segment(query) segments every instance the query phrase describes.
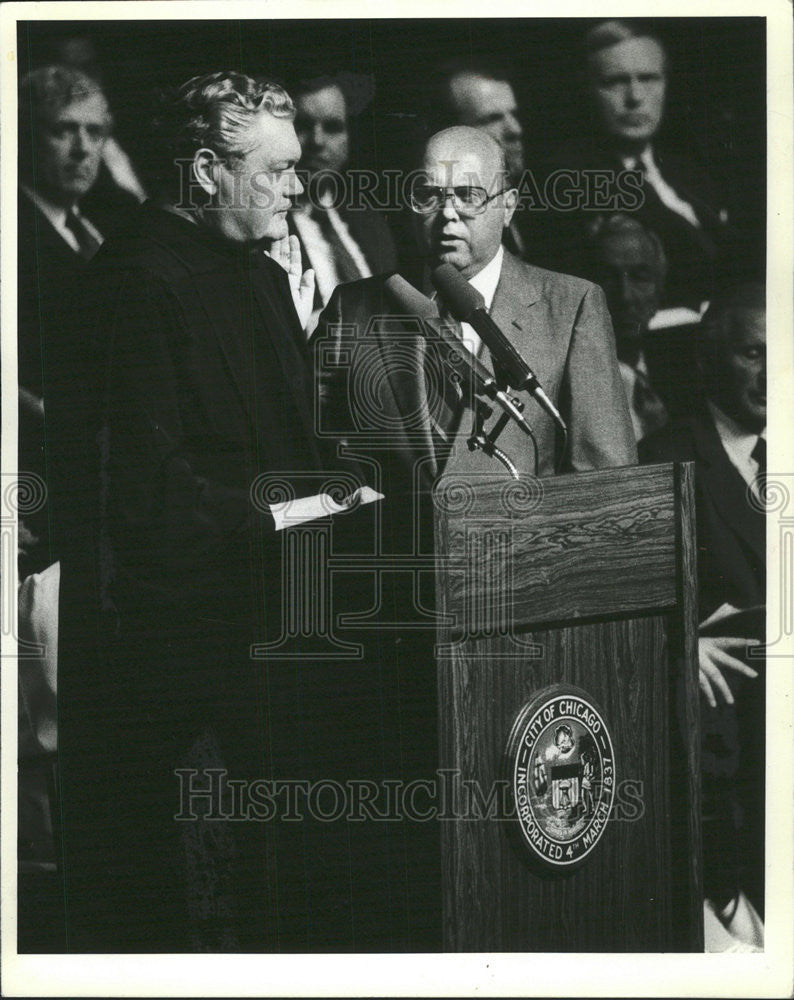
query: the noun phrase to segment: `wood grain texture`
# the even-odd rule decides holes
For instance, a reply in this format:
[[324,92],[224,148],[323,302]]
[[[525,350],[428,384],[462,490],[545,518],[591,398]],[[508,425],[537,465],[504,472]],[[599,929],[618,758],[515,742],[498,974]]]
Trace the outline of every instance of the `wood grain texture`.
[[[673,720],[671,655],[681,664],[692,651],[691,607],[683,618],[691,594],[682,552],[694,546],[691,518],[676,516],[676,502],[691,503],[687,493],[675,495],[672,465],[575,477],[577,498],[552,488],[543,493],[551,523],[586,525],[585,497],[590,496],[590,525],[612,524],[618,512],[632,539],[628,545],[638,566],[650,565],[658,604],[641,615],[627,614],[622,602],[644,579],[636,567],[603,586],[594,581],[604,571],[598,560],[603,541],[596,530],[577,526],[575,544],[564,549],[568,557],[562,572],[568,582],[591,580],[600,594],[587,608],[604,619],[565,626],[538,628],[549,617],[549,604],[528,574],[508,604],[517,626],[532,630],[521,638],[537,643],[536,655],[519,656],[511,636],[482,617],[484,601],[501,608],[508,575],[481,563],[505,554],[504,540],[479,550],[474,575],[490,577],[492,591],[479,590],[478,604],[468,596],[464,570],[439,575],[439,606],[458,615],[465,627],[443,630],[439,637],[443,645],[457,632],[460,638],[439,661],[440,763],[479,788],[481,804],[504,778],[504,748],[516,715],[538,690],[556,682],[581,686],[601,708],[616,750],[616,808],[600,843],[577,870],[557,873],[539,867],[505,822],[495,818],[464,818],[442,824],[444,946],[450,950],[603,951],[687,950],[701,948],[693,896],[700,859],[678,854],[672,831],[690,850],[699,840],[699,817],[688,816],[697,792],[671,796],[672,774],[683,766],[684,781],[694,781],[694,735],[683,752]],[[437,529],[443,552],[454,549],[456,535],[476,510],[441,516]],[[477,488],[476,505],[500,500],[489,487]],[[551,538],[532,511],[532,538]],[[473,607],[481,615],[477,629],[467,629],[466,612]],[[644,538],[655,557],[645,560],[638,525],[648,525]],[[631,475],[638,475],[637,504],[633,509]],[[683,695],[691,699],[691,663]],[[464,817],[470,804],[464,793],[458,807]],[[565,589],[550,574],[549,587],[557,592]],[[671,654],[667,633],[674,635],[678,646]],[[683,725],[692,725],[691,710]]]
[[[466,634],[493,634],[505,621],[550,624],[577,619],[656,610],[676,604],[675,574],[676,530],[672,467],[668,465],[608,470],[527,482],[525,486],[497,481],[482,481],[463,498],[467,485],[445,476],[437,493],[436,531],[447,577],[444,593],[447,610],[456,614]],[[451,511],[443,500],[445,488],[459,507]]]

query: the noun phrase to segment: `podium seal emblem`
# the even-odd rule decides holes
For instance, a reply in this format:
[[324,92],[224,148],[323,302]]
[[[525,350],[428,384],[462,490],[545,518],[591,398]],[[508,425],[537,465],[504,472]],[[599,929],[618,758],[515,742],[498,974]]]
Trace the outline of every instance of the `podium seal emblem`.
[[583,861],[602,837],[614,802],[616,782],[615,758],[611,738],[602,713],[585,692],[570,686],[556,685],[541,692],[519,712],[507,744],[507,761],[516,819],[524,843],[543,864],[559,868],[570,868]]

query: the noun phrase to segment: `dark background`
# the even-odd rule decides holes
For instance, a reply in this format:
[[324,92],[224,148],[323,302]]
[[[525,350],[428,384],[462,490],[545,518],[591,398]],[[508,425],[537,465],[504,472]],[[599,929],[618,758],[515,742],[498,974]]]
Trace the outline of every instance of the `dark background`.
[[[404,167],[408,143],[429,105],[429,81],[437,61],[454,56],[487,56],[510,60],[526,137],[527,167],[545,161],[559,147],[590,129],[588,106],[583,99],[584,67],[581,40],[594,19],[273,20],[22,22],[19,26],[20,72],[57,60],[59,46],[71,37],[89,37],[96,53],[95,72],[103,82],[116,119],[116,133],[147,184],[153,181],[156,157],[148,124],[156,110],[158,92],[204,72],[227,70],[272,76],[290,88],[298,79],[340,71],[360,75],[356,102],[367,106],[355,117],[350,136],[354,165],[378,169]],[[706,166],[730,178],[734,216],[762,212],[765,175],[765,19],[746,18],[663,18],[642,20],[664,42],[670,59],[668,105],[662,140],[667,148],[698,155]]]

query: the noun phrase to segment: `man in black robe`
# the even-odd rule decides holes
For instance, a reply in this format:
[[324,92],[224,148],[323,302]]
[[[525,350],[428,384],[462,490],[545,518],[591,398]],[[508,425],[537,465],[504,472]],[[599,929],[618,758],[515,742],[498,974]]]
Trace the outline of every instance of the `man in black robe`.
[[[289,96],[274,84],[220,72],[185,84],[161,122],[185,185],[167,211],[145,204],[98,253],[73,304],[75,321],[53,360],[54,500],[62,551],[59,712],[67,945],[68,951],[343,950],[405,947],[399,908],[417,884],[405,874],[405,846],[389,828],[327,823],[298,802],[305,823],[283,820],[290,803],[277,802],[278,821],[264,807],[250,814],[249,789],[268,780],[332,780],[362,776],[355,768],[363,762],[375,774],[412,750],[400,742],[398,701],[402,696],[400,669],[380,670],[386,658],[338,664],[318,657],[315,636],[300,630],[291,649],[261,658],[251,653],[252,644],[278,643],[294,605],[282,545],[280,498],[315,498],[339,475],[354,489],[359,481],[315,434],[309,357],[303,331],[314,293],[312,274],[302,275],[297,243],[287,237],[286,212],[302,188],[293,168],[300,156]],[[223,775],[244,782],[242,807],[226,784],[216,797],[201,794]],[[360,525],[367,509],[344,515]],[[324,596],[315,591],[307,602],[314,608]],[[308,801],[324,813],[329,803]]]

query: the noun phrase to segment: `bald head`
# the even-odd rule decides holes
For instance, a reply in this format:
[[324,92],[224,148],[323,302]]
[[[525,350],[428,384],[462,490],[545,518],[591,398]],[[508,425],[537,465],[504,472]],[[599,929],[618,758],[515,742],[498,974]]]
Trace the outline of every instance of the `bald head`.
[[[504,151],[494,139],[478,129],[466,126],[456,126],[437,133],[426,142],[420,173],[420,183],[432,189],[442,189],[443,195],[434,211],[416,214],[416,230],[418,242],[432,264],[449,262],[468,278],[479,272],[497,254],[505,226],[509,225],[515,208],[518,193],[509,187],[506,173]],[[472,207],[464,195],[472,188],[480,188],[477,207]]]
[[472,179],[471,183],[484,187],[491,192],[495,180],[504,181],[506,176],[506,164],[504,150],[495,139],[481,130],[467,126],[455,126],[443,130],[430,137],[425,146],[423,167],[429,161],[454,163],[465,159],[473,164],[476,160],[480,167],[475,171],[477,179]]

